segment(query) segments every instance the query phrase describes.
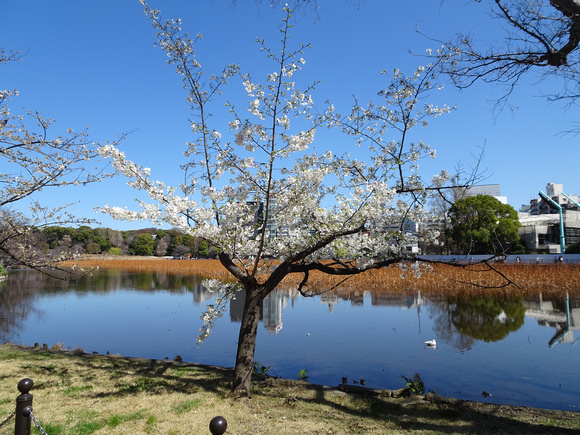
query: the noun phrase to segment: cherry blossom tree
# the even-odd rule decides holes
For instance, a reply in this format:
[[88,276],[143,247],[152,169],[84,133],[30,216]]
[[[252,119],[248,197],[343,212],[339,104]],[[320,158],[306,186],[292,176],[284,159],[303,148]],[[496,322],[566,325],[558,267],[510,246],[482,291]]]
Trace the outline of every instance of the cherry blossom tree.
[[[182,32],[180,20],[164,20],[142,0],[146,12],[157,32],[158,44],[168,54],[168,63],[174,66],[181,77],[194,117],[192,124],[194,137],[185,150],[187,182],[175,188],[151,178],[151,170],[133,162],[113,145],[100,147],[100,155],[110,159],[117,171],[128,177],[130,186],[147,193],[151,201],[141,202],[139,211],[108,205],[100,209],[117,219],[132,220],[139,219],[175,227],[206,242],[219,253],[219,261],[232,274],[233,285],[211,280],[204,285],[221,293],[214,304],[207,307],[200,340],[205,339],[237,287],[245,289],[245,304],[240,328],[233,384],[234,391],[243,395],[249,393],[261,302],[288,276],[297,275],[298,289],[306,297],[316,291],[311,278],[314,272],[344,279],[368,271],[397,264],[404,268],[414,257],[405,252],[405,247],[417,237],[404,231],[407,222],[420,222],[430,217],[422,205],[447,186],[452,177],[456,186],[458,178],[444,170],[427,180],[423,179],[418,166],[422,158],[435,158],[435,150],[415,137],[415,127],[426,127],[431,119],[450,112],[453,108],[428,104],[423,100],[441,86],[435,74],[440,64],[426,65],[407,75],[398,70],[381,72],[387,85],[377,93],[379,102],[363,104],[359,100],[343,115],[330,103],[318,111],[313,101],[314,83],[300,90],[294,80],[304,66],[306,46],[291,47],[288,37],[291,10],[286,7],[281,32],[281,46],[274,51],[262,40],[257,43],[273,64],[263,83],[241,72],[239,66],[229,65],[219,74],[204,81],[204,72],[193,48],[202,39]],[[250,100],[246,112],[227,99],[231,120],[224,130],[210,125],[212,104],[218,104],[227,82],[239,78]],[[353,154],[332,152],[340,147],[325,143],[316,148],[315,133],[325,127],[343,132],[342,142],[354,150]]]
[[[10,107],[11,99],[18,96],[18,90],[0,90],[0,157],[3,170],[0,175],[0,261],[12,264],[17,264],[44,271],[59,267],[55,262],[70,255],[64,251],[59,257],[47,256],[39,247],[40,229],[46,226],[93,222],[86,219],[77,219],[67,212],[66,207],[49,207],[41,205],[38,201],[32,201],[29,216],[14,210],[10,207],[46,189],[67,186],[78,186],[100,181],[106,175],[102,169],[93,162],[98,156],[97,150],[99,145],[90,141],[86,129],[79,132],[69,129],[59,134],[52,133],[53,120],[44,117],[36,111],[28,111],[24,113],[12,113]],[[7,63],[21,60],[19,53],[0,48],[0,67]]]

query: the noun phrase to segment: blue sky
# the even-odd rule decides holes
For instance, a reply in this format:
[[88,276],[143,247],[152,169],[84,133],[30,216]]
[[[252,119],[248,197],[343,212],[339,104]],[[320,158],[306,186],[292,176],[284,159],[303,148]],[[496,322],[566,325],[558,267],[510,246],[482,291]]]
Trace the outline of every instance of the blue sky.
[[[191,140],[188,118],[190,114],[179,76],[165,63],[166,55],[153,45],[156,34],[137,0],[30,1],[0,0],[3,18],[0,30],[0,44],[8,49],[19,50],[26,55],[20,62],[10,63],[0,68],[1,89],[18,89],[21,95],[10,103],[14,114],[23,108],[36,110],[55,121],[54,134],[69,128],[80,130],[88,126],[91,139],[103,143],[125,132],[131,132],[121,146],[129,158],[152,169],[152,177],[173,185],[181,181],[179,166],[186,141]],[[310,14],[296,13],[292,36],[293,43],[311,43],[302,72],[295,76],[298,85],[321,80],[312,97],[320,107],[329,98],[339,111],[346,112],[355,94],[365,101],[376,99],[376,93],[388,84],[380,70],[398,68],[407,73],[426,61],[408,52],[421,54],[437,45],[417,33],[415,29],[441,40],[459,31],[490,40],[501,40],[500,23],[492,19],[485,3],[418,0],[399,2],[376,0],[348,0],[331,2],[322,0],[319,20]],[[540,96],[557,84],[530,76],[517,87],[510,100],[514,108],[495,114],[493,100],[503,90],[482,83],[460,92],[447,83],[445,90],[432,96],[435,104],[457,105],[457,111],[432,121],[428,128],[419,130],[418,136],[438,151],[438,159],[424,166],[429,176],[444,168],[453,169],[459,160],[468,168],[481,145],[487,147],[482,166],[487,169],[485,184],[501,184],[501,193],[516,210],[533,198],[550,182],[563,183],[565,194],[580,194],[580,181],[577,176],[578,137],[562,133],[575,127],[576,110],[548,103]],[[250,0],[238,0],[234,8],[229,0],[199,1],[150,1],[150,7],[161,9],[164,18],[182,18],[183,28],[191,34],[202,33],[204,38],[197,47],[197,56],[207,73],[220,72],[226,63],[235,63],[261,81],[271,69],[254,41],[257,36],[277,47],[282,11]],[[78,216],[96,218],[104,226],[119,229],[142,228],[149,224],[118,222],[93,211],[93,207],[107,204],[135,208],[135,194],[121,177],[90,187],[46,190],[34,197],[48,206],[75,203],[71,210]],[[328,141],[323,135],[316,149],[352,150],[349,138]],[[236,98],[245,96],[240,80],[232,80],[225,93]],[[216,118],[217,128],[228,135],[227,118]],[[25,202],[17,207],[25,211]]]

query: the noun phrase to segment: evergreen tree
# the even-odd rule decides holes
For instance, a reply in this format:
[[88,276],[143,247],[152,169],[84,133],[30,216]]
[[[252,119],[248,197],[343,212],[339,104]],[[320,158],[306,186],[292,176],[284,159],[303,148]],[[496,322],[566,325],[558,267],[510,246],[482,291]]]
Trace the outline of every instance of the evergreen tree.
[[464,198],[455,202],[449,211],[451,228],[446,231],[457,254],[488,254],[498,255],[508,253],[512,246],[519,243],[518,229],[520,225],[516,210],[508,204],[504,204],[492,196],[486,195],[478,195]]

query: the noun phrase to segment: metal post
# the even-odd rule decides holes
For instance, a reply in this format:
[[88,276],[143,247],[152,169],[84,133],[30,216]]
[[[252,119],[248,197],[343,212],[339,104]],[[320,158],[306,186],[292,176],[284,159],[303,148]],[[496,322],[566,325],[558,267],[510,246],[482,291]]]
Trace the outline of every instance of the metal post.
[[221,416],[215,416],[210,422],[209,428],[212,435],[220,435],[224,433],[226,431],[227,427],[227,422],[225,418]]
[[15,435],[30,435],[31,431],[31,426],[30,411],[32,408],[33,395],[28,392],[33,388],[33,383],[32,379],[26,378],[20,381],[17,387],[21,394],[16,399],[15,424]]

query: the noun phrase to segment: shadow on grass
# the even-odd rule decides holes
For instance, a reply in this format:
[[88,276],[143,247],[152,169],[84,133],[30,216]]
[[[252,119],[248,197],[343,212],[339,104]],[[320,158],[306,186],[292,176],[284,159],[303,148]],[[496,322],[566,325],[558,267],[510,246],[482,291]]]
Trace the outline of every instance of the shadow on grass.
[[110,380],[116,384],[117,391],[95,393],[98,398],[129,395],[142,391],[149,393],[162,393],[169,394],[173,393],[192,394],[201,390],[224,397],[229,391],[234,370],[211,366],[162,360],[155,360],[135,358],[111,357],[88,355],[83,355],[80,364],[94,372],[105,371]]
[[[347,404],[338,403],[335,395],[340,394],[336,388],[306,384],[301,387],[306,390],[312,390],[316,393],[313,398],[293,398],[293,400],[314,404],[321,404],[342,413],[381,425],[393,425],[401,431],[432,431],[436,433],[473,434],[521,433],[530,434],[580,434],[580,430],[523,421],[513,418],[509,414],[515,415],[518,410],[531,416],[530,418],[558,420],[558,416],[566,413],[565,412],[517,407],[466,402],[450,404],[438,404],[423,400],[404,401],[404,399],[384,398],[371,395],[360,395],[348,393],[350,397],[359,397],[359,405],[353,405],[353,401],[347,401]],[[580,427],[580,414],[574,416],[574,427]],[[260,388],[257,384],[253,391],[259,395]]]
[[[56,375],[62,378],[62,373],[72,373],[76,370],[72,367],[65,368],[54,365],[46,364],[47,356],[52,355],[56,358],[67,356],[72,366],[76,365],[78,369],[77,375],[87,382],[97,381],[99,378],[115,386],[109,391],[95,391],[94,395],[99,398],[124,396],[143,391],[149,393],[178,393],[191,394],[201,390],[225,397],[230,390],[234,370],[213,366],[165,360],[154,360],[150,359],[89,354],[75,351],[51,350],[44,350],[40,351],[34,348],[15,346],[10,349],[4,348],[3,352],[4,356],[8,355],[24,361],[24,368],[28,368],[34,374]],[[35,389],[43,389],[43,383],[35,383]]]
[[[291,406],[295,403],[324,407],[353,417],[350,422],[364,421],[365,425],[385,426],[403,431],[431,431],[439,433],[527,433],[579,434],[580,414],[571,412],[542,410],[465,402],[455,403],[433,403],[416,399],[408,400],[340,392],[335,388],[314,385],[290,380],[258,377],[253,380],[252,397],[275,400],[278,406]],[[199,392],[206,392],[222,398],[230,397],[233,369],[182,362],[86,354],[54,350],[54,356],[68,356],[73,367],[67,369],[71,373],[77,369],[77,375],[90,382],[102,379],[107,388],[83,391],[84,397],[105,398],[122,398],[142,392],[149,394],[193,394]],[[25,364],[33,364],[33,359],[41,363],[37,366],[48,374],[57,375],[52,365],[46,363],[47,351],[40,352],[34,349],[19,348],[18,352],[27,353],[27,359],[15,354],[18,359],[26,359]],[[576,427],[568,430],[565,425]]]

